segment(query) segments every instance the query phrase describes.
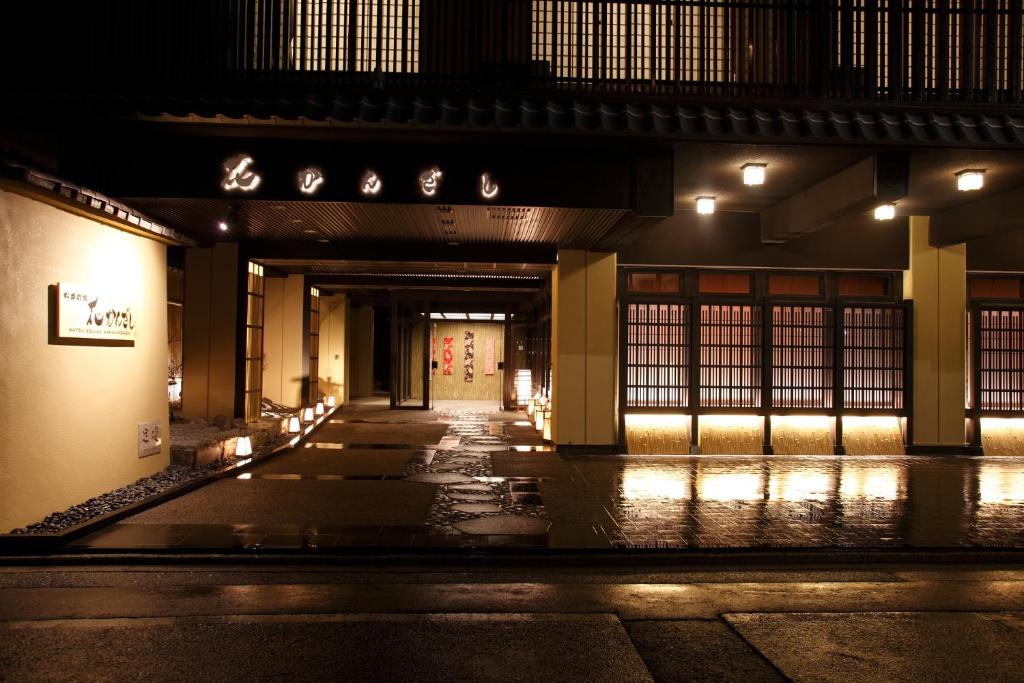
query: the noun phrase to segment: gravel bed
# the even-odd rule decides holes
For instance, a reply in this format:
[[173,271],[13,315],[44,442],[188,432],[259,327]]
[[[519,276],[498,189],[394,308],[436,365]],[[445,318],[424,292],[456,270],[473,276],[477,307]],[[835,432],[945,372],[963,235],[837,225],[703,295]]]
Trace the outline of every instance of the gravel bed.
[[[138,502],[190,481],[202,478],[226,466],[236,462],[237,458],[231,456],[219,461],[194,468],[183,465],[171,465],[154,475],[140,479],[133,483],[93,498],[62,511],[52,513],[41,521],[22,528],[12,529],[11,534],[57,533],[99,516]],[[255,452],[257,456],[262,455],[285,443],[290,437],[282,435]]]

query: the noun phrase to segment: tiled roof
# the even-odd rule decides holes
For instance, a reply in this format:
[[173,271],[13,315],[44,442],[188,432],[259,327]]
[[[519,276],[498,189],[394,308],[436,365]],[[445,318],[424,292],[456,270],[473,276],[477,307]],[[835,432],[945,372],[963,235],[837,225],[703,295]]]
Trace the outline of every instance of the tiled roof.
[[464,96],[404,96],[371,91],[359,93],[315,94],[304,97],[263,99],[252,97],[143,97],[122,99],[116,104],[123,114],[144,119],[257,124],[349,125],[353,124],[424,125],[497,130],[566,131],[637,134],[685,139],[712,139],[752,141],[781,141],[862,142],[876,144],[918,144],[948,146],[1024,146],[1024,112],[966,110],[954,114],[921,109],[901,108],[870,110],[861,107],[817,109],[788,107],[766,108],[734,106],[593,102],[571,100]]
[[196,242],[173,229],[156,222],[132,208],[98,192],[81,187],[48,174],[26,167],[15,164],[0,164],[0,177],[12,179],[52,193],[69,202],[77,202],[92,211],[103,214],[127,224],[138,230],[177,244],[193,246]]

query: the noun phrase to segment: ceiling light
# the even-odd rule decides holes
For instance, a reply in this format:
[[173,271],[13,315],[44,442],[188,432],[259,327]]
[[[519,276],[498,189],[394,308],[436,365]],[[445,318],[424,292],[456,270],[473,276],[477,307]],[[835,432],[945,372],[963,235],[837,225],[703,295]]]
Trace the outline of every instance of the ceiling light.
[[715,213],[716,198],[712,196],[701,196],[696,198],[696,209],[698,214],[707,215]]
[[955,174],[958,191],[974,191],[983,188],[985,169],[966,169]]
[[874,218],[877,220],[892,220],[895,216],[895,204],[890,203],[880,205],[874,209]]
[[766,169],[766,164],[758,163],[749,163],[742,166],[741,169],[743,176],[743,183],[748,186],[753,185],[761,185],[765,183]]
[[229,227],[226,221],[221,221],[219,222],[218,223],[218,228],[222,231],[228,231]]

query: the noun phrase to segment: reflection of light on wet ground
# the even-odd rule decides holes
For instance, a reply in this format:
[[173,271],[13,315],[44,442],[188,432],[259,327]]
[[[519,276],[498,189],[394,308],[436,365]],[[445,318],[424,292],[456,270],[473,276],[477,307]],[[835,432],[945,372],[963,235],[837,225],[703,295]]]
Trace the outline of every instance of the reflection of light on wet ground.
[[828,470],[803,470],[775,471],[771,472],[769,482],[769,498],[773,501],[799,502],[804,501],[825,501],[829,499],[833,486],[833,479]]
[[672,468],[655,468],[633,469],[628,464],[622,475],[622,496],[628,500],[635,501],[656,498],[677,500],[687,498],[689,494],[690,483],[688,470],[677,466]]
[[983,462],[978,471],[979,484],[979,502],[983,504],[995,504],[1018,503],[1024,502],[1024,462]]
[[904,469],[895,464],[873,463],[869,464],[845,462],[842,467],[840,478],[840,497],[844,499],[867,499],[897,500],[905,497]]
[[698,497],[703,500],[714,501],[746,501],[763,499],[762,475],[758,472],[746,471],[707,471],[698,469],[697,485]]

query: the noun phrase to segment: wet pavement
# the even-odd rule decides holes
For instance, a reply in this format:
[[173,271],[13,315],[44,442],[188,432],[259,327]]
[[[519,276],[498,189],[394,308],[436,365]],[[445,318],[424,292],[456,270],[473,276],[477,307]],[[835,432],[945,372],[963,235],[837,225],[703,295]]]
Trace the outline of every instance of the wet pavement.
[[577,561],[521,558],[485,563],[447,559],[402,566],[379,561],[284,564],[257,562],[206,564],[177,560],[175,565],[87,564],[0,567],[0,680],[167,680],[652,681],[1021,681],[1019,653],[1024,650],[1024,573],[1017,564],[772,567],[713,566],[698,568],[634,561],[616,568],[587,557]]
[[849,549],[1024,548],[1024,457],[725,456],[567,456],[550,451],[520,414],[464,409],[447,412],[395,411],[359,405],[340,411],[305,444],[250,468],[246,473],[218,481],[74,541],[65,550],[247,550],[325,552],[348,549],[452,548],[573,549]]

